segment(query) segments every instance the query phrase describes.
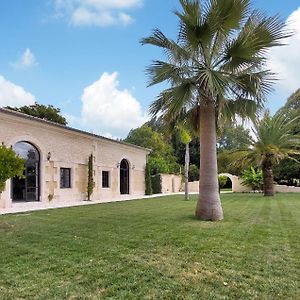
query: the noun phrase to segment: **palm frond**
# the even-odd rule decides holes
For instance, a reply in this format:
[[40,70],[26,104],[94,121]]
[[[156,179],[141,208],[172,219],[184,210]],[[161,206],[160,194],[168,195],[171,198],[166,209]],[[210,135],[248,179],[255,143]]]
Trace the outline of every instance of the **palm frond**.
[[176,11],[175,14],[179,18],[180,22],[180,29],[178,35],[178,41],[186,46],[186,47],[194,49],[199,49],[203,52],[205,48],[204,46],[209,42],[212,36],[208,25],[204,18],[203,13],[201,7],[200,1],[194,0],[195,1],[189,0],[181,0],[180,2],[183,8],[183,12]]
[[176,42],[168,38],[157,28],[153,30],[152,35],[146,38],[141,39],[140,42],[143,46],[147,44],[163,48],[167,55],[170,60],[178,61],[183,60],[187,60],[190,58],[190,54]]
[[152,65],[146,69],[146,71],[150,78],[150,81],[149,86],[150,86],[166,81],[170,82],[173,85],[178,83],[182,80],[188,76],[192,75],[192,73],[189,67],[185,65],[178,65],[165,62],[157,60],[158,61],[154,61]]
[[266,96],[273,90],[273,86],[276,80],[274,73],[268,70],[264,70],[256,72],[242,72],[235,77],[235,86],[234,88],[236,93],[244,97],[254,99],[262,103],[266,100]]
[[250,65],[253,63],[259,63],[263,64],[265,62],[264,57],[267,50],[275,46],[282,45],[282,40],[290,36],[290,33],[286,31],[284,22],[277,16],[271,17],[267,17],[263,14],[255,10],[250,16],[245,25],[236,38],[230,41],[228,41],[225,47],[223,61],[225,62],[222,67],[225,70],[232,71],[245,68],[245,66]]
[[250,0],[210,0],[210,8],[207,16],[208,22],[213,30],[213,32],[217,32],[222,34],[222,35],[226,36],[234,30],[239,29],[242,23],[248,15],[250,10]]
[[176,118],[186,109],[190,106],[193,106],[193,103],[190,103],[194,100],[194,96],[193,96],[195,88],[196,87],[194,82],[190,80],[185,80],[180,84],[163,91],[151,105],[149,111],[149,113],[154,116],[161,112],[164,119],[171,121]]

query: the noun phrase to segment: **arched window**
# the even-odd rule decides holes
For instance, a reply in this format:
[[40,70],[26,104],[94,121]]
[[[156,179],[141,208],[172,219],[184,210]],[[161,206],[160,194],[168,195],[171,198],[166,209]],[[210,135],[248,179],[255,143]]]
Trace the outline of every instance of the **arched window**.
[[123,159],[120,164],[120,193],[123,194],[129,194],[129,175],[130,177],[129,170],[129,164],[127,160],[125,159]]
[[24,178],[18,178],[16,177],[12,179],[12,201],[39,201],[39,192],[40,188],[39,187],[40,181],[39,174],[40,156],[39,152],[36,147],[29,143],[24,141],[16,143],[13,147],[13,149],[17,155],[25,160]]

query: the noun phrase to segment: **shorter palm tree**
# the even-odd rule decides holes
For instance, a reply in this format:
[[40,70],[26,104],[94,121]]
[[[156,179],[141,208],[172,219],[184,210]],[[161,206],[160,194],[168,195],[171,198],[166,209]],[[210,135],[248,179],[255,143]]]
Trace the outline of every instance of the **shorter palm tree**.
[[253,130],[255,137],[252,141],[251,145],[248,150],[243,151],[244,156],[242,160],[244,162],[255,164],[261,168],[263,172],[263,188],[264,196],[274,196],[274,190],[273,167],[279,163],[282,159],[287,158],[293,159],[295,163],[299,163],[293,156],[300,153],[300,136],[293,134],[293,129],[295,125],[300,120],[300,116],[289,121],[286,121],[285,115],[276,115],[272,118],[267,111],[261,120],[255,122]]
[[179,124],[178,128],[181,142],[185,145],[185,159],[184,172],[185,186],[184,190],[185,194],[185,200],[189,200],[189,185],[188,187],[189,181],[189,175],[190,155],[190,143],[192,140],[192,136],[191,131],[188,130],[186,126],[185,128],[182,124],[181,127]]

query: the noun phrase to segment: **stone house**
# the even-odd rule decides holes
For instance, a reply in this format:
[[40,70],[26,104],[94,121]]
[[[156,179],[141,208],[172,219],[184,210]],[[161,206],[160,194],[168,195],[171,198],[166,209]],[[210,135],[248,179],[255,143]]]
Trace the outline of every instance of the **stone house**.
[[23,114],[0,108],[0,142],[4,142],[5,146],[12,146],[16,153],[26,160],[25,167],[25,179],[14,178],[7,181],[5,190],[0,197],[0,208],[10,208],[13,203],[28,202],[75,202],[86,200],[88,169],[87,165],[89,156],[93,154],[94,159],[93,168],[95,187],[91,199],[97,201],[119,199],[144,195],[145,189],[144,171],[148,155],[150,150],[89,133]]

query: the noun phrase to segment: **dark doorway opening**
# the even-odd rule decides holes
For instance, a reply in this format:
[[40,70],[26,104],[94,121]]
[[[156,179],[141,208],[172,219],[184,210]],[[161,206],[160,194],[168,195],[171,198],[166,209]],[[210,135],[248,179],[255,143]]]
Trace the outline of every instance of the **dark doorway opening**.
[[120,193],[123,194],[129,194],[129,164],[127,160],[125,159],[123,159],[120,164]]
[[18,178],[16,177],[12,179],[12,200],[16,202],[26,202],[39,201],[40,187],[39,188],[40,182],[39,174],[40,162],[40,156],[38,150],[31,144],[27,142],[17,142],[13,147],[13,149],[17,155],[25,160],[24,178]]

